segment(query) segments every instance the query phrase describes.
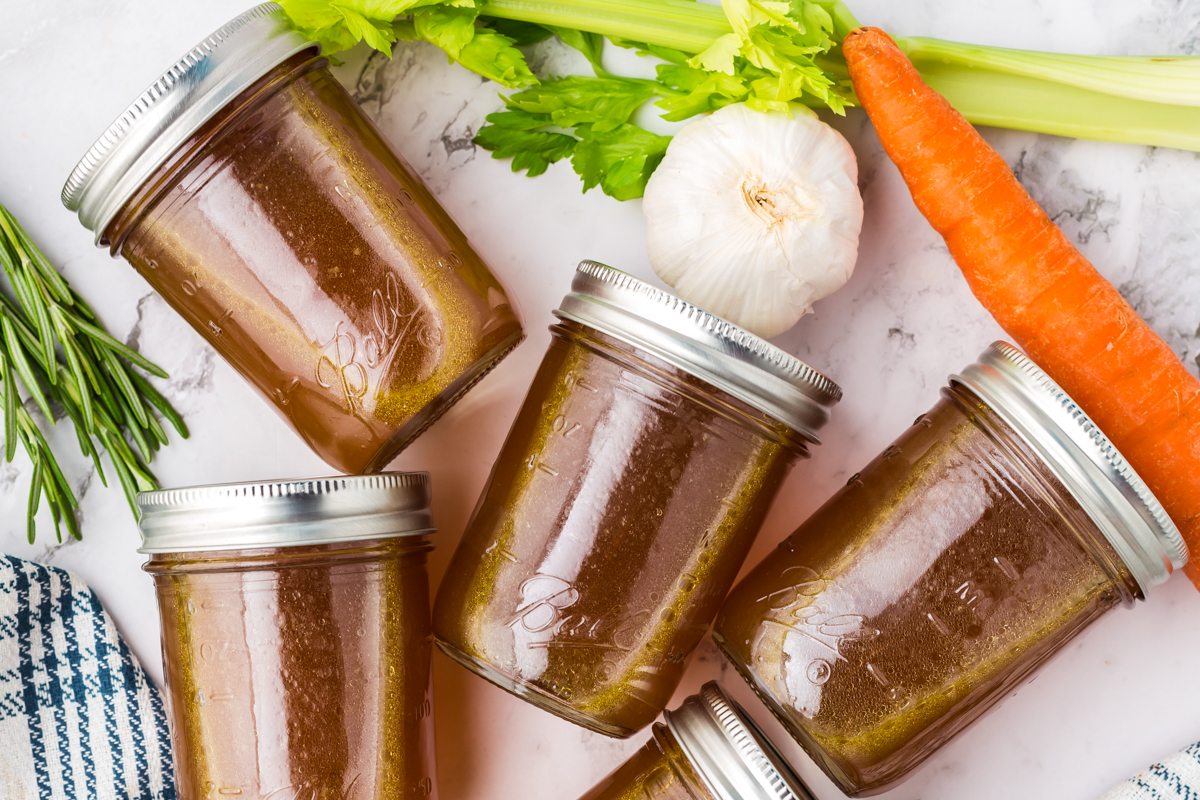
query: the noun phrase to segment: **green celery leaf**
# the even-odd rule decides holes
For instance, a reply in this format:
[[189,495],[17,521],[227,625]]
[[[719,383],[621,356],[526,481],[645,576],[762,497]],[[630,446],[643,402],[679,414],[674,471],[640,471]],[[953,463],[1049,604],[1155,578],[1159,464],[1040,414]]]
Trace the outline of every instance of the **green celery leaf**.
[[526,47],[545,40],[555,33],[548,28],[534,23],[497,18],[488,18],[485,23],[498,33],[512,39],[515,47]]
[[647,180],[664,156],[671,137],[659,136],[631,124],[624,124],[613,130],[596,131],[585,125],[576,128],[580,141],[575,147],[571,165],[583,180],[585,192],[598,185],[607,194],[619,200],[633,199],[642,196]]
[[634,49],[638,56],[654,56],[672,64],[681,65],[686,65],[691,56],[677,49],[613,37],[608,37],[609,41],[620,48]]
[[566,28],[546,26],[565,43],[579,51],[585,56],[597,74],[602,76],[607,74],[601,63],[601,58],[604,41],[604,37],[598,34]]
[[743,39],[738,33],[731,33],[720,37],[710,46],[706,50],[689,60],[688,64],[696,68],[733,75],[734,71],[734,63],[736,58],[742,54],[744,44]]
[[514,46],[514,40],[487,28],[477,28],[472,39],[460,50],[456,60],[465,67],[485,77],[510,88],[521,88],[537,84],[538,80],[530,70],[521,51]]
[[[805,96],[813,97],[839,114],[852,102],[850,89],[830,77],[813,59],[835,47],[834,28],[846,22],[837,3],[821,4],[804,0],[777,3],[773,0],[723,0],[722,7],[735,32],[721,37],[703,52],[687,61],[691,67],[740,78],[751,90],[745,99],[748,105],[759,110],[787,111],[791,102],[805,102]],[[702,96],[680,103],[680,114],[704,100]],[[760,70],[766,74],[753,75],[750,69]]]
[[486,117],[487,122],[497,126],[514,130],[535,130],[554,125],[553,120],[546,114],[534,113],[518,109],[492,113]]
[[679,121],[703,113],[711,112],[730,104],[746,100],[751,94],[750,86],[746,78],[739,75],[730,75],[670,64],[657,67],[658,79],[667,86],[681,90],[686,93],[679,96],[664,98],[655,104],[665,111],[662,118],[669,121]]
[[[283,9],[302,32],[321,44],[323,54],[327,55],[348,49],[360,41],[365,41],[374,48],[390,55],[391,43],[397,39],[392,26],[396,18],[422,6],[438,4],[441,0],[280,0]],[[459,5],[464,1],[473,6],[475,0],[457,0],[448,5]]]
[[486,118],[490,124],[480,129],[474,140],[480,146],[493,152],[493,159],[512,158],[512,172],[527,170],[527,175],[531,177],[544,173],[549,165],[571,155],[578,142],[575,138],[566,134],[534,130],[549,123],[549,119],[519,111],[493,113]]
[[417,37],[431,42],[443,50],[453,60],[458,58],[462,50],[475,36],[475,20],[478,15],[478,10],[472,7],[466,8],[447,6],[435,6],[417,11],[413,16],[414,28]]
[[611,131],[626,123],[639,106],[656,95],[656,87],[652,81],[612,77],[593,77],[569,76],[559,79],[545,81],[534,87],[507,97],[506,102],[509,108],[522,110],[530,113],[548,115],[553,124],[566,128],[588,123],[597,132]]

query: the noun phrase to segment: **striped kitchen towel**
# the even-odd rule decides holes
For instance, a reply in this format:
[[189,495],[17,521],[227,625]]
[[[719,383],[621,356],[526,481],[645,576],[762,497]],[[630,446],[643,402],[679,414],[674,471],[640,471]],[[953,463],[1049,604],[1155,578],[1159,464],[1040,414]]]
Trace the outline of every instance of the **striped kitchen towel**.
[[1197,800],[1200,796],[1200,743],[1197,743],[1151,766],[1103,795],[1099,800]]
[[175,800],[170,745],[162,699],[155,685],[127,647],[93,592],[76,576],[67,571],[0,554],[0,798],[10,800]]

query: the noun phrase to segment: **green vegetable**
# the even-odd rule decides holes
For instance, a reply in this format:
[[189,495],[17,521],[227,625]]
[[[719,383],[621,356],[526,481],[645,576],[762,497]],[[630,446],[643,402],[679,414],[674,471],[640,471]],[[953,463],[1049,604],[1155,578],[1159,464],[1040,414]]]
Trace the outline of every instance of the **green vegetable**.
[[[841,0],[726,0],[719,6],[683,0],[281,0],[284,7],[300,27],[335,52],[362,40],[387,53],[396,38],[430,40],[458,62],[519,92],[504,99],[509,111],[491,115],[475,141],[499,158],[513,157],[513,168],[534,176],[568,155],[586,190],[597,185],[619,199],[635,198],[659,160],[667,139],[636,128],[630,120],[641,105],[653,99],[665,120],[678,121],[740,101],[759,110],[785,110],[794,102],[841,112],[855,101],[839,46],[843,36],[860,25]],[[969,45],[913,36],[896,40],[929,84],[974,123],[1100,140],[1200,150],[1200,57],[1107,57],[1060,55]],[[595,77],[573,76],[536,81],[517,47],[539,41],[552,33],[582,52],[593,66]],[[603,40],[663,59],[654,81],[609,75],[599,63]],[[487,57],[471,55],[476,40]]]
[[184,439],[189,435],[182,419],[169,404],[130,364],[161,378],[168,376],[158,367],[107,333],[84,301],[54,269],[11,214],[0,205],[0,261],[17,301],[0,292],[0,392],[3,396],[5,461],[12,462],[19,441],[34,465],[26,524],[30,543],[35,539],[35,515],[45,494],[60,542],[64,525],[69,535],[80,539],[76,498],[30,410],[20,399],[18,381],[49,425],[55,424],[54,407],[59,407],[73,421],[81,451],[92,459],[103,484],[108,484],[100,458],[101,447],[106,450],[132,510],[136,492],[158,488],[146,465],[160,446],[168,444],[167,436],[153,410],[165,417]]

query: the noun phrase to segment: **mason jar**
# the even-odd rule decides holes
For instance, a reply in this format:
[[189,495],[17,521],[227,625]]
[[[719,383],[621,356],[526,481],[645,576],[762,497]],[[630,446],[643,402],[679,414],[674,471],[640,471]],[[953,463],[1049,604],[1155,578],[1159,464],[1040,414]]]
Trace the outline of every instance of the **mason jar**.
[[146,571],[154,577],[162,630],[163,661],[178,794],[182,800],[234,797],[271,798],[385,797],[418,800],[437,798],[430,665],[432,648],[426,554],[430,549],[429,479],[426,473],[386,473],[376,476],[201,487],[139,494]]
[[768,738],[739,705],[725,694],[716,682],[709,682],[695,695],[689,697],[675,710],[663,713],[663,722],[653,725],[651,740],[625,762],[578,800],[813,800],[812,796]]
[[114,256],[119,253],[267,400],[316,453],[337,470],[350,473],[376,473],[523,339],[519,316],[505,290],[451,218],[333,76],[317,47],[295,31],[279,6],[269,2],[252,9],[214,33],[169,69],[119,117],[82,159],[64,186],[62,201]]
[[593,262],[582,263],[557,315],[552,341],[439,589],[434,614],[438,644],[448,656],[498,685],[555,714],[610,736],[627,736],[649,724],[664,709],[680,679],[686,659],[705,634],[748,551],[781,481],[796,460],[807,455],[841,390],[825,376],[753,335],[624,273]]
[[1076,635],[1110,609],[1142,599],[1188,559],[1181,535],[1142,481],[1085,413],[1029,359],[1008,344],[996,343],[944,387],[939,401],[829,500],[734,588],[720,613],[713,635],[724,653],[822,769],[849,795],[872,794],[901,778],[1007,694]]

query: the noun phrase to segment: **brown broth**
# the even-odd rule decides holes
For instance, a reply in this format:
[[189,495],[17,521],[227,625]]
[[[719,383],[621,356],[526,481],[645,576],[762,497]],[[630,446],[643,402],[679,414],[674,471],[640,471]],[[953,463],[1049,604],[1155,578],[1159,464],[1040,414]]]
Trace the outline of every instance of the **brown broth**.
[[251,800],[304,800],[308,798],[382,797],[424,800],[437,797],[430,678],[431,635],[424,541],[393,539],[366,545],[319,546],[253,551],[153,556],[146,569],[155,576],[162,625],[164,662],[179,796],[183,800],[231,796]]
[[651,739],[627,760],[588,791],[578,800],[713,800],[712,795],[705,789],[668,729],[664,725],[655,724]]
[[589,329],[569,323],[554,328],[556,333],[441,586],[434,612],[439,645],[452,657],[500,685],[557,714],[607,734],[626,736],[650,723],[664,709],[683,672],[685,660],[702,638],[742,563],[782,479],[802,450],[783,426],[718,399],[720,392],[683,373],[636,358]]
[[1027,675],[1106,610],[1132,599],[1133,582],[1101,534],[1044,465],[983,406],[972,408],[950,393],[799,528],[733,590],[718,619],[714,635],[723,650],[807,751],[848,794],[873,793],[905,774],[1020,683]]
[[172,306],[269,401],[314,450],[331,465],[347,473],[377,472],[523,338],[519,318],[504,290],[452,220],[327,69],[325,60],[296,56],[224,108],[143,189],[110,227],[106,237]]

